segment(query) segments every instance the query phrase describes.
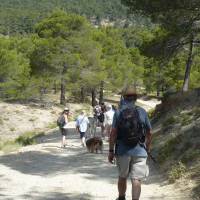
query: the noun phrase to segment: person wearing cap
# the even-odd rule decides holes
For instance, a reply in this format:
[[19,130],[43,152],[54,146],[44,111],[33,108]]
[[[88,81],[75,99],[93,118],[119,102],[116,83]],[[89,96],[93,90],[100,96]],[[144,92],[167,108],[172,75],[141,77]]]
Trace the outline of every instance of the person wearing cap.
[[[127,179],[130,175],[132,186],[132,200],[139,200],[141,191],[141,181],[148,176],[148,167],[146,164],[147,157],[150,150],[151,140],[152,136],[151,131],[151,125],[147,113],[144,109],[140,107],[135,105],[136,100],[137,98],[137,94],[135,88],[131,86],[127,86],[122,92],[123,102],[121,102],[120,108],[114,115],[111,133],[109,141],[109,150],[108,161],[113,164],[113,160],[116,159],[116,163],[118,168],[119,177],[118,175],[118,196],[117,200],[125,200],[126,198]],[[126,109],[136,109],[141,122],[144,124],[145,132],[145,137],[142,143],[137,143],[136,146],[129,146],[124,142],[123,137],[123,130],[119,128],[119,123],[120,114]]]
[[79,116],[77,117],[76,122],[76,128],[79,134],[80,134],[81,144],[84,148],[86,146],[85,135],[86,132],[88,127],[89,123],[88,117],[85,115],[85,111],[83,110]]
[[110,136],[110,133],[112,125],[114,113],[115,113],[112,108],[112,105],[107,105],[107,110],[104,114],[105,118],[104,116],[104,120],[106,135],[109,139]]
[[64,125],[63,127],[60,127],[62,137],[61,144],[61,148],[65,148],[66,146],[66,138],[68,130],[68,124],[67,126],[69,119],[69,108],[67,107],[65,107],[62,113],[62,114],[64,118],[64,122],[65,120]]

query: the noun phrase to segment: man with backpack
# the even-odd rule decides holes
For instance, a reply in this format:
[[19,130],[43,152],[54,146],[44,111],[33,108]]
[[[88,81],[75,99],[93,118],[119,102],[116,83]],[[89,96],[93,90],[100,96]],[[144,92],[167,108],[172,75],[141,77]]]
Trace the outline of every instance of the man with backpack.
[[141,191],[141,181],[148,176],[148,167],[146,164],[147,157],[150,150],[151,140],[152,136],[151,131],[151,125],[149,121],[148,116],[145,110],[141,107],[134,105],[137,98],[137,95],[134,87],[128,86],[122,92],[123,102],[119,110],[115,113],[113,121],[111,133],[109,143],[109,152],[108,159],[110,163],[113,163],[115,156],[119,174],[118,181],[118,190],[119,196],[116,200],[126,200],[126,196],[127,179],[130,175],[132,186],[132,200],[139,200]]

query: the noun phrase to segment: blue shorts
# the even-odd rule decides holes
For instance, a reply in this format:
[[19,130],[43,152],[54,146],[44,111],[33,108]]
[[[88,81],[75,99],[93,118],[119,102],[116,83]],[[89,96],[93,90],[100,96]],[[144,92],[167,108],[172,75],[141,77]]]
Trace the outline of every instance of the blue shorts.
[[85,132],[80,132],[80,138],[86,137],[85,136]]

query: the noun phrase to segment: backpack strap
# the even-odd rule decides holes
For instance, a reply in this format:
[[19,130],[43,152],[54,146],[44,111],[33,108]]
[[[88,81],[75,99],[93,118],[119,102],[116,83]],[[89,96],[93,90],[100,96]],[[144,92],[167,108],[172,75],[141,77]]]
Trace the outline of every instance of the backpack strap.
[[[140,106],[135,106],[136,113],[137,113],[140,124],[141,124],[143,133],[142,132],[144,138],[145,136],[146,138],[146,127],[145,123],[141,120],[140,114],[138,109],[139,107]],[[141,141],[142,142],[138,142],[141,144],[145,143]]]

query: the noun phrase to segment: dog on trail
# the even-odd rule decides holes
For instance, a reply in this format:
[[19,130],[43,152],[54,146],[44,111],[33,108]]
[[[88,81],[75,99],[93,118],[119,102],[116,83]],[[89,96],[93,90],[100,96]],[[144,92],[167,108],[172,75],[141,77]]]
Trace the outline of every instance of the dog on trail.
[[99,150],[102,154],[103,150],[103,142],[101,138],[99,137],[93,137],[91,138],[86,141],[86,145],[88,152],[92,153],[96,152],[97,154]]

